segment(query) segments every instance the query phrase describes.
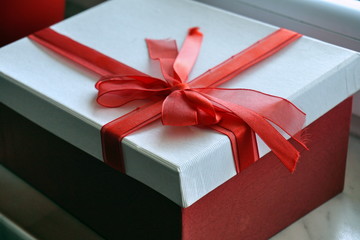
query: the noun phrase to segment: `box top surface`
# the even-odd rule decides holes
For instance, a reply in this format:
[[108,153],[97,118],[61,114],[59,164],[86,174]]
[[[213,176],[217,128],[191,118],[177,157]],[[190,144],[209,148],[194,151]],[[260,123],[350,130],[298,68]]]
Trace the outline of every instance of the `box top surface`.
[[[276,27],[268,25],[197,3],[188,1],[152,0],[154,1],[136,0],[132,1],[111,1],[107,2],[53,26],[53,29],[149,75],[161,78],[160,68],[156,62],[149,60],[144,38],[160,39],[174,38],[180,47],[189,27],[199,26],[204,35],[203,45],[196,64],[189,78],[190,80],[275,31]],[[182,206],[188,206],[236,174],[227,137],[211,131],[192,127],[166,127],[157,122],[127,137],[124,142],[127,173],[162,193]],[[246,71],[220,87],[237,88],[250,88],[289,99],[307,114],[306,126],[360,88],[360,61],[357,53],[305,37],[303,37],[275,55]],[[142,104],[138,102],[120,108],[112,109],[104,108],[96,104],[95,99],[97,93],[94,84],[100,77],[85,70],[31,41],[25,38],[0,49],[0,71],[2,76],[9,81],[70,114],[84,123],[98,130],[105,124]],[[83,150],[101,159],[99,142],[97,150],[83,145]],[[270,150],[259,140],[260,155],[265,154]],[[71,140],[66,134],[82,134],[73,128],[74,133],[59,133],[60,137]],[[153,162],[146,168],[141,164],[151,158]],[[173,194],[171,189],[178,189],[178,194]],[[162,177],[171,179],[164,184]],[[139,159],[132,163],[133,158]],[[47,128],[52,128],[50,122]],[[32,106],[36,112],[36,106]]]

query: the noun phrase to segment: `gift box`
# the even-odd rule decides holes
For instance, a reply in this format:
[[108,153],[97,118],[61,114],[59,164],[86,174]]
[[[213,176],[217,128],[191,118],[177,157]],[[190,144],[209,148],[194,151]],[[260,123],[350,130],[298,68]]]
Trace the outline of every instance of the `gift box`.
[[65,1],[63,0],[48,1],[44,0],[23,1],[15,0],[6,0],[1,2],[0,15],[0,31],[1,35],[0,42],[0,47],[21,38],[35,31],[36,31],[60,21],[64,19],[64,13]]
[[[194,2],[158,1],[115,1],[107,2],[43,31],[2,48],[0,54],[2,102],[49,132],[45,133],[9,110],[3,110],[3,129],[5,140],[2,162],[37,186],[80,219],[107,238],[150,236],[155,239],[266,239],[342,190],[351,104],[350,96],[359,88],[359,57],[357,53],[293,33],[296,39],[280,50],[240,74],[232,75],[232,79],[221,85],[222,89],[251,89],[240,94],[255,93],[262,99],[272,98],[296,105],[295,112],[307,114],[302,139],[306,139],[307,150],[296,141],[296,136],[288,141],[301,154],[295,172],[290,174],[295,165],[285,167],[259,137],[250,134],[250,140],[258,139],[254,149],[258,149],[260,159],[245,167],[234,161],[233,146],[228,137],[206,126],[163,126],[159,120],[133,132],[121,140],[125,173],[142,183],[138,184],[94,159],[103,160],[100,131],[103,126],[137,108],[147,107],[150,101],[138,100],[117,108],[106,108],[97,104],[95,83],[101,76],[75,63],[77,58],[60,56],[62,51],[44,44],[43,33],[55,34],[53,39],[76,42],[75,50],[86,46],[155,78],[163,78],[159,64],[149,59],[147,46],[144,39],[157,39],[174,38],[182,45],[186,45],[188,28],[199,26],[204,35],[203,44],[189,79],[193,79],[205,72],[210,77],[225,60],[237,59],[237,53],[278,32],[289,33],[284,30]],[[170,91],[189,91],[186,85],[178,85]],[[189,34],[197,39],[201,34],[194,27]],[[21,161],[27,155],[34,156],[35,163]],[[280,120],[292,117],[276,110]],[[51,133],[68,142],[71,146],[54,137]],[[20,121],[11,122],[8,116],[12,116]],[[250,143],[245,140],[239,147]],[[30,150],[22,147],[30,144]],[[94,62],[105,61],[103,57]],[[28,154],[23,155],[19,148]]]

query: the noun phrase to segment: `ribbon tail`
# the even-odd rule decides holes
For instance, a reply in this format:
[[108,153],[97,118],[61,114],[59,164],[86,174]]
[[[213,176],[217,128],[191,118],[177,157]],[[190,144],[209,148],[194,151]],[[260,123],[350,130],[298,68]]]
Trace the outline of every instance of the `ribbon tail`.
[[300,156],[300,154],[297,149],[282,136],[273,126],[262,117],[254,112],[247,109],[243,108],[239,111],[235,110],[235,114],[242,118],[259,136],[270,148],[283,164],[287,167],[290,172],[294,172],[297,162]]
[[149,54],[152,59],[159,60],[161,67],[163,76],[172,87],[180,83],[185,83],[199,53],[202,40],[203,36],[201,32],[196,28],[191,28],[188,33],[186,37],[183,45],[179,53],[178,53],[176,44],[175,40],[159,40],[145,39],[148,47]]
[[253,111],[239,105],[224,101],[220,99],[207,95],[209,99],[215,102],[219,106],[227,111],[232,113],[236,116],[243,120],[267,145],[290,172],[292,172],[295,170],[296,164],[300,156],[300,154],[297,149],[280,134],[265,118]]
[[287,134],[292,137],[305,148],[307,148],[299,137],[299,133],[304,125],[306,117],[306,114],[286,99],[280,97],[267,94],[255,90],[247,89],[232,89],[213,88],[209,89],[196,89],[199,91],[220,99],[242,106],[255,112],[279,127]]
[[195,27],[190,29],[181,49],[174,63],[174,69],[183,84],[184,83],[188,80],[188,76],[196,61],[198,55],[200,51],[200,48],[202,43],[203,35],[199,30],[199,28]]
[[125,167],[121,143],[122,139],[128,135],[149,124],[159,119],[161,115],[162,100],[157,102],[148,104],[136,109],[129,113],[118,118],[107,124],[102,127],[101,132],[102,143],[103,151],[103,157],[106,164],[119,171],[125,174]]
[[146,42],[150,58],[154,60],[159,60],[162,73],[162,74],[167,82],[171,85],[172,85],[176,84],[177,80],[176,73],[174,72],[173,65],[175,60],[178,53],[176,42],[175,40],[169,39],[162,40],[146,39]]
[[234,159],[235,168],[237,173],[241,172],[259,159],[258,149],[256,139],[255,132],[243,121],[234,117],[228,116],[223,118],[217,125],[209,126],[214,130],[215,130],[225,135],[229,138],[231,146]]
[[77,42],[68,37],[61,34],[49,28],[45,28],[28,36],[32,40],[48,48],[64,57],[69,59],[78,64],[99,75],[104,76],[115,74],[128,75],[136,75],[147,76],[147,75],[137,70],[115,60],[91,48]]

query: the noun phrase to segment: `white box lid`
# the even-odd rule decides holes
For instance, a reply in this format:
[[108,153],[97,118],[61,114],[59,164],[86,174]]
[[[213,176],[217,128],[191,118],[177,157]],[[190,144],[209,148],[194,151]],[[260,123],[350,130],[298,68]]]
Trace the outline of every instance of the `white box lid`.
[[[159,66],[148,58],[145,38],[159,39],[175,38],[180,46],[189,28],[197,25],[205,35],[201,51],[195,66],[190,76],[190,80],[275,31],[276,27],[261,23],[198,3],[189,1],[163,0],[119,0],[107,2],[53,26],[53,29],[132,67],[155,77],[161,77]],[[0,86],[3,90],[0,96],[0,100],[55,134],[101,160],[100,130],[103,125],[130,111],[141,103],[130,104],[125,107],[113,109],[104,108],[96,104],[95,99],[97,93],[94,85],[99,77],[62,58],[28,39],[24,38],[0,49]],[[181,206],[185,207],[189,206],[236,174],[228,138],[216,132],[192,127],[176,127],[162,126],[160,122],[156,122],[125,138],[122,143],[124,151],[127,174],[158,191]],[[303,37],[282,51],[253,67],[221,87],[248,88],[283,97],[291,101],[307,114],[306,126],[314,121],[360,88],[360,59],[358,53],[328,44],[307,37]],[[259,140],[260,156],[266,154],[270,150]]]

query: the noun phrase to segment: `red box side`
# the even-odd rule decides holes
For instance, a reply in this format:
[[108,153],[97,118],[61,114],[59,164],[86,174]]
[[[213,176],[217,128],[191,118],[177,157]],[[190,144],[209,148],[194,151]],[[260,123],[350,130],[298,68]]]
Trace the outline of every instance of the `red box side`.
[[[345,167],[348,143],[349,127],[351,112],[351,98],[349,98],[310,125],[305,132],[310,140],[308,144],[310,151],[302,151],[296,171],[291,175],[273,154],[269,153],[252,166],[219,187],[191,206],[182,210],[182,240],[241,239],[267,239],[342,191],[344,183]],[[296,142],[291,139],[292,143]]]

